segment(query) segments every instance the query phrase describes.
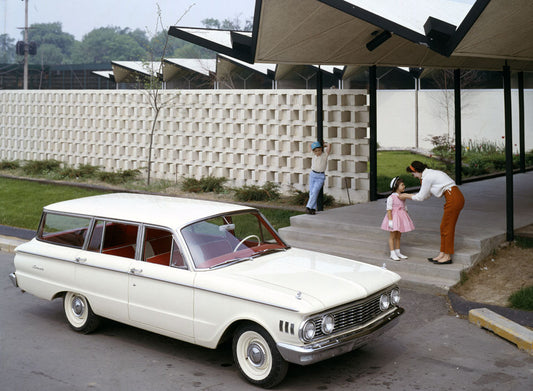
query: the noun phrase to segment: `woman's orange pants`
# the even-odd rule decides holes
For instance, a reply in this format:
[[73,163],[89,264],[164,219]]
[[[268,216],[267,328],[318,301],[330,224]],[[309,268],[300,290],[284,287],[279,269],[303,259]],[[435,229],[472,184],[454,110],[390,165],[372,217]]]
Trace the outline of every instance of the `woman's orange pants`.
[[460,213],[464,206],[465,200],[463,195],[457,186],[453,186],[452,188],[444,192],[445,199],[444,210],[440,228],[441,238],[441,244],[440,251],[447,254],[454,254],[454,247],[455,227]]

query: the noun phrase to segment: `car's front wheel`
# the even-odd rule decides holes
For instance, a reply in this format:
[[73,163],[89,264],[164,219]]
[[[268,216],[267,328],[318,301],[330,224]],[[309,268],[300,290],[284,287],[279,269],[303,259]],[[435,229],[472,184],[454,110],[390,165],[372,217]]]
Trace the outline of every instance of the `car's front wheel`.
[[65,316],[70,327],[74,330],[83,334],[87,334],[95,330],[98,326],[100,322],[100,318],[94,314],[87,299],[82,295],[68,291],[63,298],[63,303]]
[[261,327],[255,324],[247,324],[237,329],[234,335],[232,344],[234,360],[238,367],[242,376],[251,383],[265,388],[269,388],[273,387],[281,382],[287,373],[288,364],[282,357],[276,347],[275,343],[270,335]]

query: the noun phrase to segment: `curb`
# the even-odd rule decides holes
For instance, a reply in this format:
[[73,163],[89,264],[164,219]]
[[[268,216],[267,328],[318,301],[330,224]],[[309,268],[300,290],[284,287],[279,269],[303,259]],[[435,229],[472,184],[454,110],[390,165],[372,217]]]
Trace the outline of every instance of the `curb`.
[[480,327],[491,331],[497,335],[515,344],[521,350],[525,350],[531,355],[533,355],[533,332],[527,328],[505,318],[486,308],[477,308],[469,311],[469,315],[468,317],[470,322]]

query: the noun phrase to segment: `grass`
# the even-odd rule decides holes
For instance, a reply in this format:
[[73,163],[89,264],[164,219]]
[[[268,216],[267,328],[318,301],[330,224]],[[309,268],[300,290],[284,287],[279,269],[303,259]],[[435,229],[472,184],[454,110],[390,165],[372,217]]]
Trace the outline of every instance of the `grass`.
[[102,194],[102,192],[68,186],[64,186],[52,184],[44,184],[35,182],[4,178],[0,178],[0,224],[10,226],[35,230],[38,225],[43,207],[49,204],[60,201],[94,195]]
[[526,287],[514,293],[509,297],[509,302],[511,303],[511,307],[514,308],[524,310],[533,311],[533,285]]
[[[95,195],[102,194],[105,192],[95,190],[52,184],[45,184],[34,182],[14,179],[0,178],[0,224],[10,226],[35,230],[39,223],[43,207],[50,204],[61,201]],[[282,227],[290,225],[290,217],[302,213],[288,210],[264,208],[260,210],[270,222],[274,228],[278,229]]]
[[405,151],[378,151],[377,156],[377,176],[378,192],[385,192],[390,191],[389,185],[392,178],[399,175],[404,181],[407,187],[412,187],[419,186],[420,182],[410,174],[406,172],[406,168],[415,160],[421,161],[426,164],[431,168],[442,170],[446,168],[445,164],[436,159]]

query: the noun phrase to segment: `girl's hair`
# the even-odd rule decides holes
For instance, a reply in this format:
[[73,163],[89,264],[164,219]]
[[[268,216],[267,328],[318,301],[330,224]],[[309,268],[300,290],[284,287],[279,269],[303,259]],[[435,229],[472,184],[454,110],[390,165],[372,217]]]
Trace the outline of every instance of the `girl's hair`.
[[394,178],[393,178],[391,182],[390,187],[393,193],[396,192],[396,191],[401,183],[404,183],[403,179],[398,176]]
[[407,172],[411,173],[415,172],[422,173],[428,166],[425,164],[419,161],[413,161],[410,166],[409,165],[406,169]]

